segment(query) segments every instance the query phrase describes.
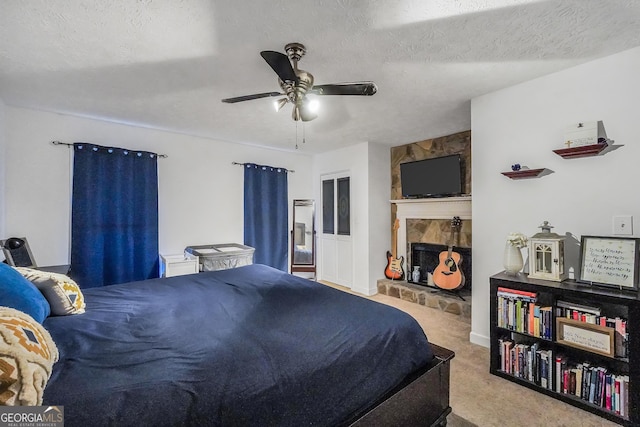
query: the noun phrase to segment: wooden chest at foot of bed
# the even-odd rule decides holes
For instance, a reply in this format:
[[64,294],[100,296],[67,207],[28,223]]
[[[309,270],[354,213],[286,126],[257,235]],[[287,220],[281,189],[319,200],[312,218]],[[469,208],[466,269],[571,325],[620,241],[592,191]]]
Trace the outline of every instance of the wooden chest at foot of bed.
[[408,379],[389,394],[368,412],[349,425],[349,427],[388,426],[446,426],[447,416],[453,411],[449,405],[450,385],[450,362],[455,356],[455,352],[431,343],[432,350],[435,356],[431,363],[413,377]]
[[199,271],[212,271],[223,270],[253,264],[253,257],[255,249],[251,247],[235,243],[227,243],[223,244],[216,244],[196,246],[188,246],[184,252],[198,257],[200,266]]

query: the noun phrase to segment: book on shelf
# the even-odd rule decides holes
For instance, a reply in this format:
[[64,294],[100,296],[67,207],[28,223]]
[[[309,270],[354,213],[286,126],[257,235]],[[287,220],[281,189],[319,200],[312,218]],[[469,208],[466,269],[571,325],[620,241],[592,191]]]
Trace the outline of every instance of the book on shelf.
[[577,396],[575,397],[581,398],[582,394],[583,376],[583,369],[582,364],[578,364],[574,369],[575,375],[575,381],[573,389],[573,393]]
[[555,359],[555,392],[562,393],[563,375],[563,371],[566,366],[566,359],[561,356],[556,356]]
[[628,357],[627,351],[628,349],[628,335],[626,331],[627,325],[627,320],[616,316],[615,321],[615,332],[614,339],[615,355],[621,357]]
[[552,363],[553,357],[551,350],[539,350],[541,364],[540,371],[540,381],[539,385],[544,388],[549,389],[553,389],[552,385],[553,383],[552,379],[553,375]]
[[516,289],[512,289],[504,287],[498,287],[497,290],[498,296],[503,296],[515,298],[522,298],[531,299],[535,300],[537,298],[537,294],[534,292],[525,291]]

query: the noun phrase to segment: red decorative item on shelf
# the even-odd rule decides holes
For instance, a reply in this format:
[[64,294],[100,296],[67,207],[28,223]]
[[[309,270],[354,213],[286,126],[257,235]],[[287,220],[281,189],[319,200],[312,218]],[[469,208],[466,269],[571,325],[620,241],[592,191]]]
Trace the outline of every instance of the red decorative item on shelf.
[[604,149],[608,147],[608,143],[600,143],[596,144],[575,147],[563,149],[557,149],[552,151],[564,158],[574,158],[594,156],[600,154]]

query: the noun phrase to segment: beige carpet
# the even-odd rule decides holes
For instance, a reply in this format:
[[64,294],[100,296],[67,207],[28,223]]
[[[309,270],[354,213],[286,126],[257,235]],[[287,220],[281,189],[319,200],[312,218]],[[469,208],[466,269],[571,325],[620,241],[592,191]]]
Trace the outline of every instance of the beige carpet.
[[[489,374],[489,349],[469,343],[470,325],[460,320],[458,316],[384,295],[377,295],[366,298],[396,307],[412,315],[424,329],[430,341],[454,351],[456,355],[451,364],[451,380],[450,403],[454,413],[448,419],[448,425],[456,427],[469,427],[475,425],[480,427],[527,426],[597,427],[618,425],[602,418],[506,380]],[[331,285],[344,291],[349,291],[343,287]]]

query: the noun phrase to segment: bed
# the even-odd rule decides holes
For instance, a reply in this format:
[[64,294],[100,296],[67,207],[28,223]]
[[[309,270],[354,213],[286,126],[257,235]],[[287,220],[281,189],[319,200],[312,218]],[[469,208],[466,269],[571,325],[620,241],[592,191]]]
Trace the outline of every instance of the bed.
[[430,343],[414,318],[396,309],[261,265],[249,265],[245,267],[82,290],[87,307],[85,314],[47,317],[43,324],[58,347],[59,357],[44,392],[43,405],[64,405],[66,426],[151,425],[236,426],[290,426],[445,425],[449,408],[449,362],[454,353]]

